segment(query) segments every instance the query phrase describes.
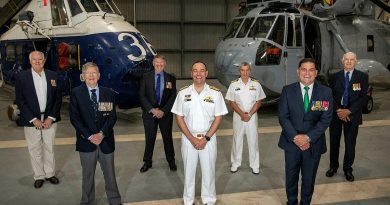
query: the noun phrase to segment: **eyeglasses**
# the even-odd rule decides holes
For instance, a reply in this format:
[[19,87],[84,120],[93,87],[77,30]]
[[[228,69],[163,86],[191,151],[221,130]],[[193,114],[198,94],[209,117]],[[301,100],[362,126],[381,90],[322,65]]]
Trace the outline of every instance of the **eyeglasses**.
[[84,72],[83,74],[87,76],[96,76],[100,73],[94,72]]

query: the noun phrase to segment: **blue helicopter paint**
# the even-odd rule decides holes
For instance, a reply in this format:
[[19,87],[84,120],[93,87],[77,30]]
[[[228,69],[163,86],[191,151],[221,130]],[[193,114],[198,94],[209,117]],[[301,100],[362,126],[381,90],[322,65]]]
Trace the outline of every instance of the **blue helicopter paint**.
[[[48,39],[33,39],[34,43],[38,50],[45,51],[48,47],[47,59],[45,67],[59,72],[59,85],[62,86],[64,95],[69,94],[70,89],[81,84],[80,76],[81,72],[78,65],[62,70],[58,69],[58,61],[59,55],[57,51],[58,46],[62,43],[70,45],[78,45],[80,53],[80,66],[87,62],[95,62],[99,67],[101,75],[99,84],[112,89],[117,93],[116,102],[120,107],[129,108],[139,106],[138,89],[139,91],[139,80],[142,74],[152,69],[151,62],[155,53],[152,47],[140,33],[132,32],[111,32],[107,33],[101,33],[82,36],[60,37],[55,37],[51,39],[51,43]],[[22,63],[13,62],[9,63],[5,57],[0,60],[6,77],[6,83],[13,84],[14,76],[20,69],[30,69],[28,57],[28,53],[34,50],[34,46],[32,40],[12,40],[10,41],[2,41],[0,44],[0,50],[3,57],[6,51],[6,46],[12,44],[23,47],[23,59]]]

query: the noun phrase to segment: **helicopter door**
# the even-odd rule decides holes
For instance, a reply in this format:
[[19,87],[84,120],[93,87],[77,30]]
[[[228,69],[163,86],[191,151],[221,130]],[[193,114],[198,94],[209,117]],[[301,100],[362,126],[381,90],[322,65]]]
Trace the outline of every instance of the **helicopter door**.
[[301,17],[294,14],[289,14],[287,17],[287,21],[286,46],[285,44],[286,49],[283,53],[284,61],[284,65],[286,73],[286,80],[285,78],[286,85],[297,81],[298,77],[296,72],[299,61],[304,58],[304,51],[305,53],[303,42],[304,42],[302,32],[303,34],[303,27],[301,26],[303,22]]

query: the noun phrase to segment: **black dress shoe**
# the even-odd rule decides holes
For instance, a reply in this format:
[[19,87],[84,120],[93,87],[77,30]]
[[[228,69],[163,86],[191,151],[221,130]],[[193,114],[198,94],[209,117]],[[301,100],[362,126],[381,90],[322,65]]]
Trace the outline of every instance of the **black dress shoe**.
[[141,168],[140,171],[142,173],[148,171],[148,169],[152,167],[153,166],[145,163],[144,164]]
[[49,178],[46,178],[45,180],[50,182],[52,184],[59,184],[59,179],[57,177],[53,176]]
[[36,189],[37,189],[42,187],[44,183],[44,180],[40,179],[36,180],[35,179],[34,186]]
[[353,182],[354,180],[354,176],[351,171],[347,171],[346,173],[345,171],[345,177],[347,181]]
[[177,164],[176,166],[175,162],[171,162],[173,163],[169,163],[170,170],[173,171],[177,171]]
[[331,168],[326,172],[326,176],[329,177],[335,176],[334,175],[336,172],[337,174],[337,169],[333,168]]

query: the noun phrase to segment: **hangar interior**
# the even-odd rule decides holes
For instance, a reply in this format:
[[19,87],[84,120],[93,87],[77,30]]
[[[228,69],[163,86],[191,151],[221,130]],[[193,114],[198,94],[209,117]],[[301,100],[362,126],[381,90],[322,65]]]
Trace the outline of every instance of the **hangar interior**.
[[129,1],[125,0],[116,0],[115,2],[127,20],[134,25],[151,43],[157,51],[157,52],[166,56],[168,62],[167,71],[174,74],[179,78],[186,78],[190,77],[189,69],[194,61],[199,60],[205,61],[209,69],[209,77],[214,77],[214,51],[221,37],[223,37],[225,30],[232,18],[238,14],[240,0],[137,0]]

